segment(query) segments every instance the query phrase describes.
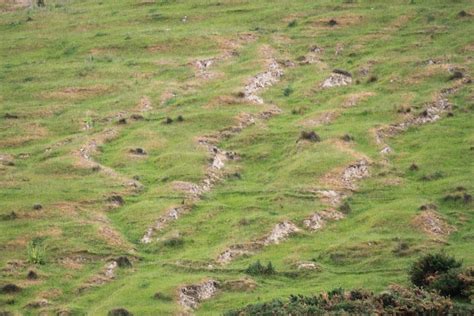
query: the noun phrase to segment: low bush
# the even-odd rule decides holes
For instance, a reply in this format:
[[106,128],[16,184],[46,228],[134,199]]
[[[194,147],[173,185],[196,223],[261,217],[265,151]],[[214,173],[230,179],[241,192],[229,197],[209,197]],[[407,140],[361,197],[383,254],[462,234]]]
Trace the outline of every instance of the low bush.
[[410,273],[411,281],[414,285],[439,292],[441,295],[453,297],[467,297],[471,294],[474,283],[474,273],[473,269],[469,269],[465,270],[461,269],[462,265],[462,261],[457,261],[454,257],[441,253],[436,254],[428,254],[416,261],[411,268]]
[[262,265],[260,261],[259,260],[254,263],[248,266],[248,268],[244,272],[250,275],[272,275],[276,273],[276,272],[271,262],[268,263],[267,266]]
[[223,315],[228,316],[265,315],[324,315],[328,314],[343,315],[349,314],[374,315],[386,314],[391,315],[436,315],[447,314],[453,312],[453,304],[451,300],[434,293],[417,288],[404,288],[400,286],[394,285],[387,290],[379,294],[374,294],[368,291],[358,289],[350,291],[345,291],[338,289],[315,296],[292,295],[286,300],[273,300],[269,302],[248,305],[242,309],[228,311]]
[[27,249],[27,254],[28,262],[34,264],[45,264],[46,250],[45,245],[44,247],[42,239],[36,238],[35,238],[28,244]]

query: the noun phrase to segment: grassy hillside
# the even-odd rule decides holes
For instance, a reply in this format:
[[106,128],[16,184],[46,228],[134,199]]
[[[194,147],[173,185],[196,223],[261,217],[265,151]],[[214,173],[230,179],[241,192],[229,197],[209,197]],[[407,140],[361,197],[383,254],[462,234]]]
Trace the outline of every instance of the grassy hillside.
[[[0,310],[17,314],[106,315],[112,308],[125,308],[136,315],[163,315],[187,312],[202,315],[219,315],[227,310],[296,293],[308,295],[339,287],[381,290],[391,283],[408,284],[407,269],[422,254],[442,250],[463,260],[466,266],[474,265],[473,239],[474,149],[474,89],[469,77],[474,69],[474,4],[469,0],[411,1],[168,0],[102,1],[46,0],[46,7],[22,6],[23,1],[0,1],[0,286],[13,283],[21,289],[0,294]],[[250,276],[243,270],[258,260],[266,265],[270,260],[278,273],[271,276]],[[193,294],[192,284],[202,291],[210,283],[209,294]],[[314,138],[300,139],[301,132],[315,132]]]

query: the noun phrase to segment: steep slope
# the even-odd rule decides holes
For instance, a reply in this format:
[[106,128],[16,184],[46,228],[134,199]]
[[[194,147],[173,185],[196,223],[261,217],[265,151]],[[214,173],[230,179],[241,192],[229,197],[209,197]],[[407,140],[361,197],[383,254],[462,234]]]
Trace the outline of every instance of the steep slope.
[[[472,80],[474,44],[469,36],[474,30],[474,6],[468,1],[409,3],[350,1],[79,1],[56,0],[41,8],[10,2],[0,3],[0,190],[0,286],[14,284],[21,288],[14,293],[0,293],[0,311],[37,314],[42,312],[102,315],[115,308],[123,308],[137,315],[193,313],[212,316],[251,303],[297,293],[310,294],[339,287],[361,287],[379,291],[392,283],[407,284],[406,272],[410,264],[423,253],[441,249],[464,260],[467,266],[474,264],[472,249],[474,174],[474,98]],[[274,276],[249,276],[244,269],[258,260],[276,268]]]

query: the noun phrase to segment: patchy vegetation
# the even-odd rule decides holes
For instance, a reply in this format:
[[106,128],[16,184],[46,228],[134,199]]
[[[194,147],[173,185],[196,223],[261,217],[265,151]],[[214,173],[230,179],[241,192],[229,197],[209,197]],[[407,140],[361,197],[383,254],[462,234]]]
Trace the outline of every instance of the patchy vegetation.
[[[471,0],[421,1],[276,0],[246,1],[235,0],[131,1],[0,0],[0,315],[96,315],[221,315],[225,310],[256,311],[351,313],[456,313],[459,304],[472,308],[473,222],[474,193],[472,155],[474,151],[473,58],[474,7]],[[411,289],[407,271],[418,266],[422,289]],[[462,258],[463,266],[451,266],[450,257]],[[299,292],[297,298],[264,303]],[[427,253],[446,253],[420,261]],[[401,285],[376,295],[391,284]]]

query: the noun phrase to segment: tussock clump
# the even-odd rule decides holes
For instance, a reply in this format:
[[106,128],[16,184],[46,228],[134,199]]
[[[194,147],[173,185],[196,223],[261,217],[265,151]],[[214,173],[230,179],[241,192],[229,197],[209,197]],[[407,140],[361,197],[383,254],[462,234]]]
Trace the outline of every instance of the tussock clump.
[[124,125],[128,123],[127,122],[126,118],[120,118],[117,123],[120,125]]
[[180,237],[173,237],[168,239],[164,241],[163,240],[163,245],[167,247],[174,248],[182,247],[184,244],[184,239]]
[[128,268],[132,267],[132,263],[131,262],[127,257],[123,256],[120,257],[119,257],[115,260],[117,263],[118,267],[123,268]]
[[141,148],[137,147],[139,148],[130,149],[130,153],[137,155],[145,155],[148,153],[142,148]]
[[37,203],[33,205],[33,209],[36,210],[41,210],[43,207],[41,204]]
[[302,131],[298,140],[306,140],[312,142],[320,142],[321,140],[320,136],[316,133],[313,131]]
[[440,179],[444,177],[444,174],[442,172],[438,171],[436,171],[436,172],[422,176],[421,179],[421,180],[426,181],[431,181]]
[[462,17],[468,17],[472,15],[470,14],[464,10],[462,10],[458,13],[458,17],[464,18]]
[[339,206],[338,210],[342,213],[345,214],[349,214],[352,210],[351,206],[350,205],[347,201],[345,201]]
[[164,122],[164,124],[172,124],[173,123],[173,119],[169,117],[167,117]]
[[144,119],[143,115],[137,114],[133,114],[129,117],[132,119],[138,121],[138,120],[142,120]]
[[411,107],[409,106],[399,106],[397,109],[397,113],[399,113],[406,114],[411,113]]
[[19,117],[18,115],[9,113],[6,113],[4,116],[5,119],[18,119]]
[[430,204],[425,204],[420,206],[419,209],[419,210],[423,211],[430,210],[437,210],[438,208],[435,204],[429,203]]
[[31,270],[30,270],[27,275],[27,279],[30,280],[36,280],[38,279],[38,275],[35,271]]
[[133,314],[127,310],[123,308],[117,308],[109,311],[107,315],[110,316],[133,316]]
[[397,245],[396,246],[392,251],[395,255],[399,256],[399,257],[407,255],[409,251],[410,247],[408,243],[409,242],[402,241],[398,241]]
[[125,204],[125,202],[122,196],[118,195],[113,195],[108,198],[107,197],[107,202],[108,202],[117,206],[121,206]]
[[18,215],[13,211],[8,214],[4,214],[0,215],[0,220],[8,221],[10,220],[14,220],[18,218]]
[[11,294],[21,292],[22,289],[18,286],[14,284],[10,283],[3,286],[2,287],[0,290],[0,293],[5,294]]
[[289,28],[294,27],[297,25],[297,21],[295,20],[293,20],[288,23],[288,27],[291,27]]
[[350,72],[343,70],[339,69],[335,69],[334,68],[333,73],[343,75],[347,77],[352,77],[352,74]]
[[457,187],[455,192],[446,195],[443,199],[446,202],[451,202],[458,203],[460,202],[464,204],[469,204],[473,202],[473,197],[471,194],[467,193],[465,188],[463,187]]
[[449,78],[449,80],[458,80],[463,78],[464,76],[464,74],[460,71],[454,71]]
[[419,170],[419,166],[417,164],[413,163],[409,166],[409,170],[412,171],[417,171]]
[[250,275],[272,275],[276,273],[276,272],[271,262],[268,262],[267,266],[262,265],[260,261],[258,260],[254,263],[249,265],[245,272],[246,273]]
[[374,75],[373,75],[368,78],[367,83],[373,83],[377,81],[378,81],[378,77]]
[[176,122],[183,122],[184,121],[184,117],[181,115],[179,115],[176,120],[178,121]]
[[350,142],[354,141],[354,137],[348,134],[346,134],[340,138],[342,139],[342,140],[346,142]]
[[161,292],[156,292],[153,296],[153,297],[155,300],[168,301],[172,301],[172,298],[169,296]]

